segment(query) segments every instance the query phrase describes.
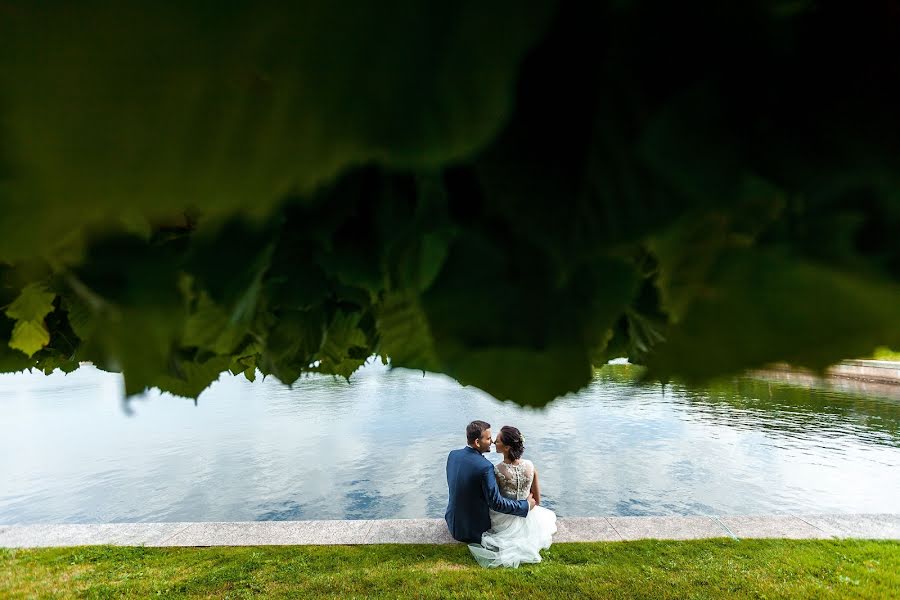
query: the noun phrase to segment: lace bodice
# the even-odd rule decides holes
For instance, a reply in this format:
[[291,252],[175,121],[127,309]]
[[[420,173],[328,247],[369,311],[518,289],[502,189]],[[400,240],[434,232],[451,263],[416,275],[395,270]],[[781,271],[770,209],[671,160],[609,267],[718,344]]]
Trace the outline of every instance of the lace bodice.
[[534,476],[534,467],[530,460],[521,459],[518,464],[512,465],[502,462],[498,463],[494,468],[497,481],[501,494],[505,497],[518,500],[524,500],[529,494]]

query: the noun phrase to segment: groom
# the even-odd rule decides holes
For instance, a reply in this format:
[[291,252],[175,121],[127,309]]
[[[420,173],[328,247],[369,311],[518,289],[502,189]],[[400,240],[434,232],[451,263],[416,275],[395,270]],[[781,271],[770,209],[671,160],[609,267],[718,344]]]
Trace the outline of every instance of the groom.
[[445,519],[452,537],[459,541],[471,543],[481,543],[482,533],[491,528],[489,508],[499,512],[523,517],[527,516],[529,510],[536,505],[531,493],[525,500],[513,500],[501,496],[495,478],[493,464],[482,455],[489,451],[492,442],[490,424],[476,420],[467,425],[466,432],[468,444],[465,448],[451,451],[448,457],[446,470],[449,490],[449,504],[445,515]]

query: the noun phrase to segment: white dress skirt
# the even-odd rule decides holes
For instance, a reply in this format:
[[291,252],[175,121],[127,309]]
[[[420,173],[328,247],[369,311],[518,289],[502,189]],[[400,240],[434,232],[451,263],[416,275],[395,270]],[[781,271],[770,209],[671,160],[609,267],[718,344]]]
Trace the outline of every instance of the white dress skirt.
[[[483,533],[481,544],[469,544],[469,549],[478,563],[483,567],[507,567],[516,568],[522,563],[541,563],[540,551],[551,546],[552,536],[557,530],[555,512],[537,504],[525,518],[496,512],[490,509],[491,529]],[[527,498],[533,477],[533,466],[529,461],[521,460],[517,465],[503,463],[498,464],[495,469],[501,494],[508,498],[520,500]]]

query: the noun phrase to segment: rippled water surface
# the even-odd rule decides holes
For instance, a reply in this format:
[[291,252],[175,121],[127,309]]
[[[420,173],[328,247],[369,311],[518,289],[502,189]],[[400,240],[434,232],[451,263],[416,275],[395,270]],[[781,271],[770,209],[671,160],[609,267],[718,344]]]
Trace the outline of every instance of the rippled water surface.
[[197,402],[152,393],[123,406],[121,378],[86,366],[70,375],[0,375],[0,523],[61,522],[282,520],[442,517],[448,497],[444,469],[447,451],[464,445],[464,425],[474,418],[518,426],[526,437],[526,454],[539,468],[544,504],[565,516],[621,515],[900,512],[900,402],[744,379],[697,392],[674,386],[635,387],[617,370],[604,370],[584,392],[559,399],[543,410],[522,409],[444,377],[369,365],[349,384],[326,377],[309,378],[288,389],[272,379],[252,383],[225,374]]

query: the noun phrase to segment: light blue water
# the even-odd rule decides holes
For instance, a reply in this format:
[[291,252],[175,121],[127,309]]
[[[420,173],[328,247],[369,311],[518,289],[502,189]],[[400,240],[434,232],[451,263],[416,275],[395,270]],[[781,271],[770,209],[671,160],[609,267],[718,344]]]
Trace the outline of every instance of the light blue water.
[[0,523],[151,521],[209,521],[442,517],[446,503],[445,458],[448,450],[465,445],[464,426],[473,419],[518,426],[526,437],[526,454],[539,468],[544,504],[565,516],[701,514],[900,512],[900,402],[740,379],[703,392],[673,386],[635,387],[617,375],[599,375],[587,390],[558,400],[542,411],[519,408],[440,376],[370,365],[357,374],[351,384],[325,377],[306,378],[290,390],[271,378],[252,384],[227,374],[202,395],[198,403],[153,392],[130,404],[131,416],[122,408],[120,377],[87,366],[69,375],[16,374],[0,376]]

